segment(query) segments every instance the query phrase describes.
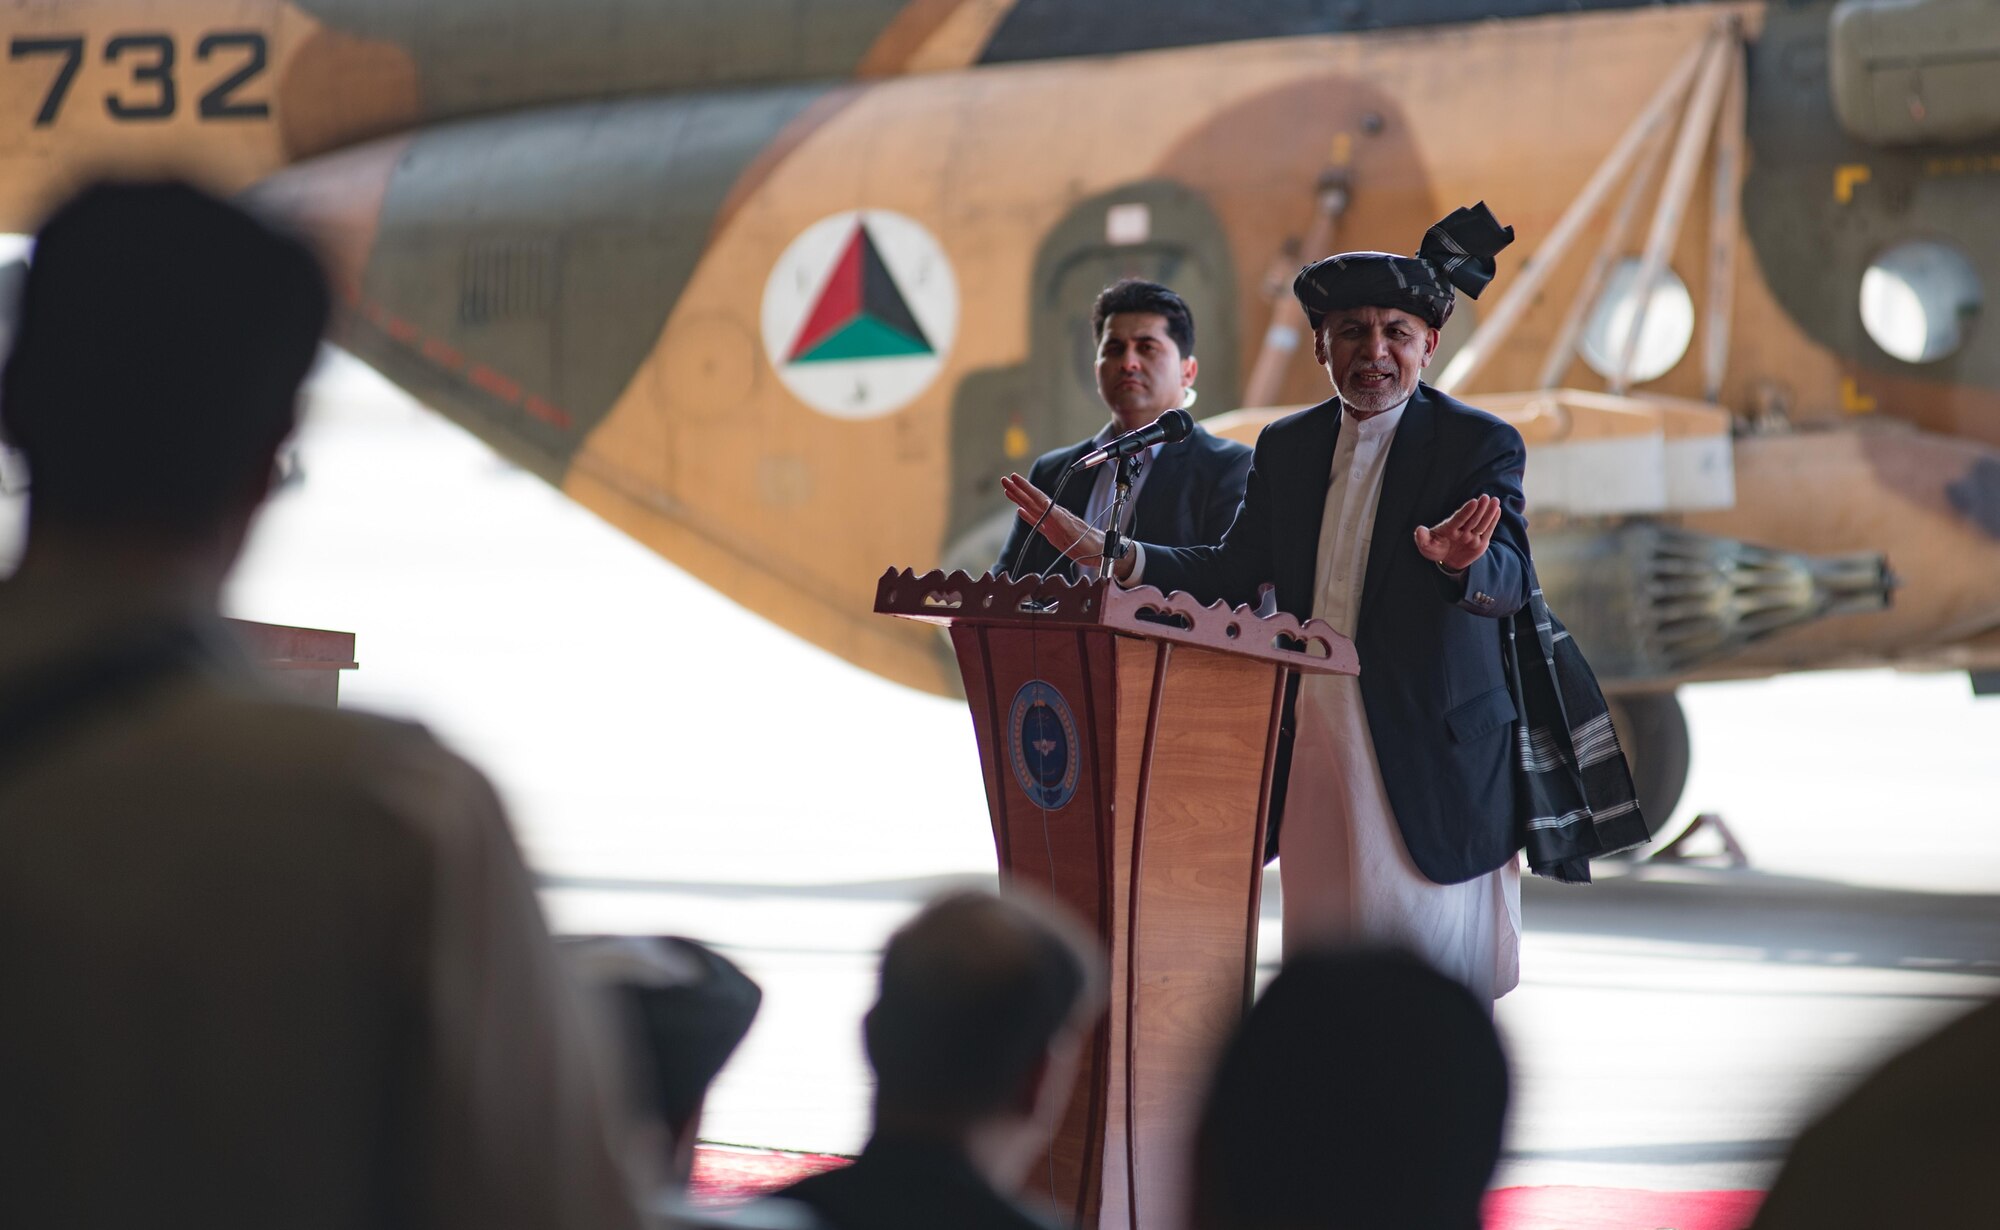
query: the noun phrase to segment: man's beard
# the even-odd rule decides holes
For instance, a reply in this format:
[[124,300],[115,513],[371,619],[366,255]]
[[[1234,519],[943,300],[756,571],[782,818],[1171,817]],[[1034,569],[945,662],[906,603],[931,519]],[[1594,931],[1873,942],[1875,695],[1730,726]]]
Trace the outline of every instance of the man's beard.
[[1390,378],[1383,383],[1369,387],[1362,387],[1352,377],[1338,390],[1344,403],[1360,413],[1371,414],[1389,410],[1405,401],[1414,390],[1403,386],[1398,373],[1357,372],[1352,375],[1385,374]]

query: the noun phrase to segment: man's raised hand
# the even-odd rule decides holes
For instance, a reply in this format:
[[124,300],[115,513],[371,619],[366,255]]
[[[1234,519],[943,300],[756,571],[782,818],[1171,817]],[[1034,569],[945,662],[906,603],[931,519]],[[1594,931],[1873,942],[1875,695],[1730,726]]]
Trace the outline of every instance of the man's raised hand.
[[1040,520],[1039,532],[1064,556],[1080,562],[1100,557],[1103,549],[1103,535],[1066,509],[1053,506],[1046,495],[1018,473],[1010,473],[1002,479],[1002,491],[1017,508],[1018,514],[1032,525]]
[[1465,503],[1447,520],[1435,527],[1418,526],[1415,532],[1415,543],[1421,555],[1453,573],[1462,572],[1485,553],[1502,513],[1501,500],[1489,495],[1480,495]]

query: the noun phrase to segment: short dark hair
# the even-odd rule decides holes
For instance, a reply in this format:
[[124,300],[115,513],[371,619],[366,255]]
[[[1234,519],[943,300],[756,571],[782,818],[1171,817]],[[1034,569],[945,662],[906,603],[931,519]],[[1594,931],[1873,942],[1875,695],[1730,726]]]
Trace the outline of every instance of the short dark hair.
[[1167,332],[1184,358],[1194,354],[1195,331],[1191,313],[1183,298],[1166,286],[1139,278],[1127,278],[1105,287],[1098,295],[1093,307],[1092,334],[1094,341],[1101,341],[1108,319],[1118,313],[1147,313],[1160,315],[1165,319]]
[[1060,1033],[1102,1002],[1102,958],[1061,915],[986,892],[963,892],[938,899],[892,936],[881,962],[879,995],[865,1022],[865,1047],[878,1078],[878,1108],[969,1120],[1000,1111]]
[[195,188],[174,181],[92,185],[55,211],[38,234],[21,294],[14,347],[0,378],[0,428],[28,459],[31,519],[103,527],[141,526],[170,533],[198,533],[262,489],[271,452],[294,425],[296,394],[316,355],[331,305],[325,275],[304,243]]
[[1307,953],[1287,961],[1228,1044],[1217,1068],[1196,1132],[1192,1225],[1202,1230],[1247,1230],[1308,1225],[1425,1227],[1431,1230],[1478,1230],[1482,1195],[1498,1162],[1508,1095],[1507,1062],[1488,1013],[1469,991],[1410,954],[1389,949]]

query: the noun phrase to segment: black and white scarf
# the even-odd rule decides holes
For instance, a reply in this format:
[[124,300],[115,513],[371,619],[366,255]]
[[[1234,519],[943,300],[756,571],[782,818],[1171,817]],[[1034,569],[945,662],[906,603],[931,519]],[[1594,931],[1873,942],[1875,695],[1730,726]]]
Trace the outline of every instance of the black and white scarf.
[[1548,608],[1531,562],[1529,603],[1504,622],[1504,651],[1519,720],[1515,725],[1517,831],[1533,873],[1567,883],[1590,883],[1589,860],[1630,848],[1648,840],[1652,833],[1639,809],[1633,782],[1603,695],[1585,659],[1566,629]]

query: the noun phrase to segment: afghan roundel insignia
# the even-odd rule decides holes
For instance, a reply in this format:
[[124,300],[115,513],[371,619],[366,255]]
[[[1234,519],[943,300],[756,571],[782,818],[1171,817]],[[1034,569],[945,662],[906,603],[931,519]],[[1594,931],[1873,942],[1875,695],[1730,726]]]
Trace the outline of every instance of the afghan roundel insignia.
[[770,272],[762,305],[762,336],[767,357],[787,389],[815,410],[839,418],[865,418],[888,413],[909,403],[933,385],[954,339],[959,307],[955,276],[942,247],[922,224],[886,209],[842,212],[814,223],[791,242]]
[[801,363],[935,354],[887,268],[865,224],[857,222],[813,309],[796,336],[785,361]]

